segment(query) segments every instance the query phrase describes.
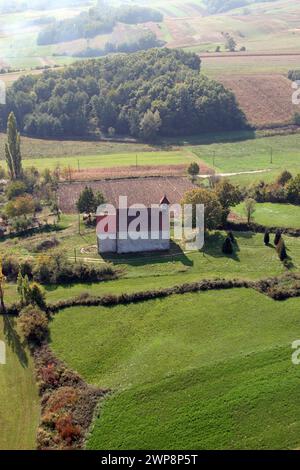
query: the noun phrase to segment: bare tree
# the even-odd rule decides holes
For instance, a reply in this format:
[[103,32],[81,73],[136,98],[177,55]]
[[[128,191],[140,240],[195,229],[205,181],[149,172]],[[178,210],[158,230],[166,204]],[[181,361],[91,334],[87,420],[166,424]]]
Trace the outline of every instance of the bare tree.
[[249,225],[253,217],[253,215],[256,209],[256,202],[254,199],[250,198],[249,198],[245,200],[244,205],[244,211],[246,215],[247,219],[247,222]]

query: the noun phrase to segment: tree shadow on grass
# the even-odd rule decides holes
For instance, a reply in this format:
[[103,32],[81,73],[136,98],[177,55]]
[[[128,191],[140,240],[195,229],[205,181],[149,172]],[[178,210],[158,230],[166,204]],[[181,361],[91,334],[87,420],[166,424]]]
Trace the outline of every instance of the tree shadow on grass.
[[28,359],[26,351],[23,343],[16,329],[16,318],[8,315],[3,315],[4,331],[5,338],[9,347],[11,348],[13,352],[17,355],[19,360],[22,367],[28,367]]
[[55,292],[58,288],[67,290],[73,287],[75,287],[79,285],[85,286],[89,286],[91,287],[96,284],[102,284],[106,282],[111,282],[111,280],[103,280],[99,281],[92,281],[84,282],[86,281],[70,282],[62,284],[53,284],[43,285],[44,290],[49,293],[50,292]]
[[149,264],[153,265],[158,264],[164,264],[175,261],[180,262],[185,266],[192,267],[194,264],[193,260],[192,260],[185,254],[180,245],[171,240],[170,245],[170,250],[139,253],[119,254],[112,253],[110,254],[103,254],[101,255],[104,261],[121,265],[124,264],[131,266],[144,266]]
[[46,234],[55,232],[56,233],[60,232],[66,229],[64,228],[66,227],[61,227],[57,225],[45,225],[45,226],[38,228],[32,228],[22,232],[16,233],[6,234],[2,239],[1,237],[1,241],[12,240],[22,237],[23,239],[33,237],[31,236]]
[[289,256],[287,256],[287,257],[284,261],[283,263],[287,270],[291,270],[295,268],[295,266],[291,257]]
[[237,240],[233,243],[233,252],[230,256],[223,253],[222,248],[224,242],[227,237],[225,233],[220,232],[216,232],[212,234],[207,234],[205,237],[205,244],[203,250],[203,256],[208,255],[215,258],[228,258],[240,263],[240,259],[238,253],[240,250]]
[[[295,268],[296,267],[293,261],[291,256],[287,253],[291,251],[290,248],[286,247],[286,250],[287,254],[286,258],[282,261],[284,265],[287,270],[291,270]],[[265,246],[273,249],[276,250],[276,246],[272,243],[269,243],[269,244]]]
[[249,231],[250,232],[246,231],[248,232],[234,232],[234,237],[237,239],[249,239],[253,238],[256,234],[255,232]]
[[219,143],[228,143],[241,142],[247,140],[252,140],[256,138],[255,130],[250,128],[250,125],[249,128],[242,131],[234,131],[230,132],[226,131],[218,133],[205,133],[193,136],[184,136],[174,137],[166,139],[162,139],[160,143],[161,147],[166,147],[172,145],[177,145],[181,146],[186,145],[207,145]]

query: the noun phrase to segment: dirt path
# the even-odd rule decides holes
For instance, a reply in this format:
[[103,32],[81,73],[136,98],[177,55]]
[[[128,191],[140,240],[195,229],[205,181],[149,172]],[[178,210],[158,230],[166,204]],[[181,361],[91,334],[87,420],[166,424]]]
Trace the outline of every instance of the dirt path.
[[211,176],[222,177],[226,177],[242,175],[247,174],[255,174],[264,173],[272,171],[271,169],[264,169],[262,170],[257,170],[245,171],[229,173],[216,173],[213,175],[209,174],[203,175],[199,174],[198,177],[203,179],[207,178]]

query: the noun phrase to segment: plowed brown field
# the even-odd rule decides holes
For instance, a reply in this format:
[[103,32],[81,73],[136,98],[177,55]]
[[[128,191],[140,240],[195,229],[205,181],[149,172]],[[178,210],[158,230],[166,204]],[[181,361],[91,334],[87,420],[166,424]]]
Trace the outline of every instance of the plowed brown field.
[[232,76],[218,77],[218,80],[222,82],[225,87],[232,90],[235,94],[241,108],[247,116],[249,123],[257,127],[268,127],[273,125],[286,124],[291,122],[295,112],[300,108],[292,104],[292,95],[294,91],[292,88],[292,82],[283,76],[279,75],[242,75],[238,76],[234,75]]
[[[101,191],[104,195],[107,202],[118,208],[119,196],[127,196],[129,205],[136,204],[142,204],[149,206],[152,204],[158,204],[163,196],[166,195],[171,204],[180,202],[185,192],[195,187],[187,177],[147,177],[149,178],[122,179],[106,180],[95,182],[90,182],[88,186],[95,191]],[[60,207],[65,213],[72,213],[76,212],[76,202],[81,192],[87,184],[83,182],[64,183],[60,184],[58,195]]]

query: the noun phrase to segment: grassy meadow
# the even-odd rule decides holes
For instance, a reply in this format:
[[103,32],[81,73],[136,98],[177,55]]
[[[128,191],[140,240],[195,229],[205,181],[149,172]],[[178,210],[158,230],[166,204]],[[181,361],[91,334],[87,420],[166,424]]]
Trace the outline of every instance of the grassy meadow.
[[229,291],[189,294],[127,306],[108,308],[73,308],[60,312],[51,323],[52,349],[90,383],[111,388],[113,393],[104,403],[87,445],[91,449],[162,449],[191,448],[199,449],[254,448],[298,448],[300,423],[296,416],[299,403],[297,391],[300,370],[291,363],[291,344],[299,334],[298,320],[299,298],[281,304],[251,290],[233,290]]
[[[300,225],[300,207],[289,204],[261,203],[257,203],[255,207],[255,211],[253,215],[253,218],[256,223],[266,226],[272,227],[276,226],[281,227],[298,229]],[[242,218],[245,218],[244,202],[233,208],[233,212]]]
[[0,316],[0,340],[5,342],[6,346],[6,365],[0,365],[0,421],[1,425],[0,444],[0,450],[24,450],[35,449],[36,445],[36,434],[39,420],[40,408],[38,392],[35,381],[33,363],[29,351],[24,347],[23,342],[18,334],[14,319],[9,317]]
[[[239,132],[219,134],[215,136],[209,135],[176,140],[170,139],[164,143],[153,146],[147,144],[131,142],[85,141],[54,141],[22,137],[22,151],[25,168],[33,166],[42,171],[47,168],[54,169],[58,166],[62,168],[83,169],[123,167],[139,165],[144,166],[169,166],[179,164],[188,164],[192,161],[202,162],[217,173],[251,172],[257,170],[264,170],[263,174],[238,175],[231,178],[238,183],[245,184],[262,179],[269,181],[274,180],[282,170],[287,169],[294,173],[300,172],[300,158],[299,154],[300,142],[300,133],[285,135],[266,136],[266,132]],[[0,133],[0,158],[5,166],[4,147],[6,136]]]
[[116,167],[139,166],[155,166],[162,165],[164,166],[182,164],[188,164],[194,161],[193,154],[185,150],[180,151],[167,151],[127,153],[101,155],[90,155],[74,157],[53,158],[29,159],[24,160],[24,166],[28,168],[33,166],[42,171],[46,169],[53,170],[58,167],[64,168],[81,169],[110,168]]
[[300,156],[299,152],[300,138],[300,134],[291,134],[289,135],[283,135],[255,138],[229,142],[195,145],[189,148],[196,156],[206,164],[214,169],[216,173],[228,173],[249,172],[259,170],[264,170],[261,173],[232,176],[232,181],[243,185],[247,185],[253,182],[261,180],[268,182],[274,181],[281,172],[287,169],[294,174],[300,173]]
[[[32,159],[36,160],[46,158],[65,158],[98,155],[139,153],[150,152],[161,149],[158,147],[152,146],[143,143],[129,142],[117,142],[90,140],[91,141],[77,140],[62,140],[40,139],[33,138],[22,136],[21,145],[22,143],[22,154],[24,159]],[[0,159],[5,160],[5,150],[6,134],[0,132]]]

